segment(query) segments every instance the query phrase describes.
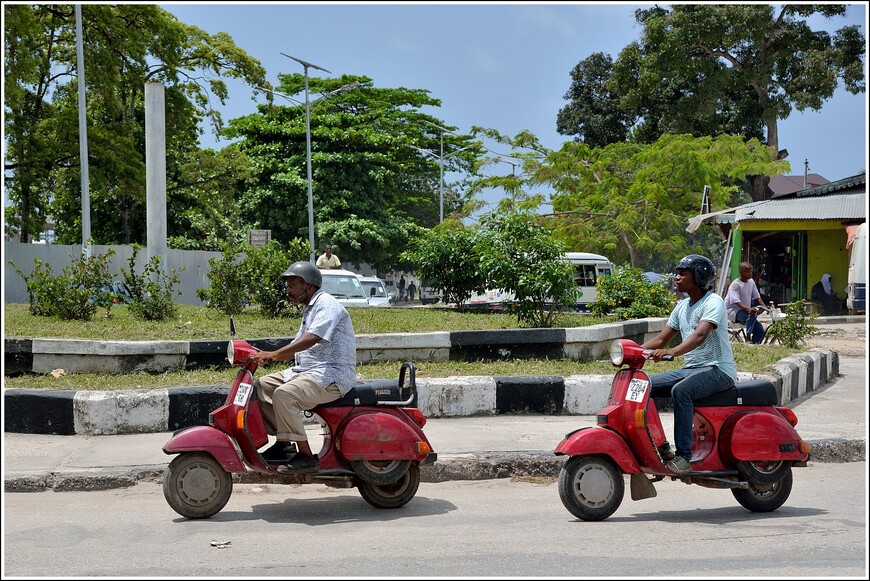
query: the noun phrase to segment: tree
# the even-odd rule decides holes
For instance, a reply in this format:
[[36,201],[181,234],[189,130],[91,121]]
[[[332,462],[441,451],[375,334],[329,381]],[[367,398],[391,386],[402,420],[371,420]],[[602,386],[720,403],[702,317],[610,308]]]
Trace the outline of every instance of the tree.
[[480,258],[476,249],[477,231],[462,224],[461,220],[450,218],[412,240],[408,248],[401,256],[402,260],[413,265],[419,277],[425,280],[434,288],[438,288],[442,294],[442,301],[447,304],[455,303],[460,311],[464,311],[464,304],[474,293],[483,289],[485,281],[479,266]]
[[[754,139],[746,141],[739,137],[726,135],[696,138],[689,135],[663,135],[654,144],[615,143],[597,149],[580,142],[566,142],[558,152],[546,149],[532,136],[525,131],[512,140],[497,133],[489,133],[499,141],[520,150],[514,156],[523,160],[524,182],[529,187],[550,187],[553,191],[550,197],[554,212],[549,223],[561,241],[571,247],[604,254],[620,263],[624,255],[633,268],[657,260],[669,263],[688,252],[700,250],[685,230],[687,220],[698,213],[704,186],[711,186],[711,204],[722,208],[737,192],[737,183],[748,175],[770,175],[787,170],[787,162],[774,160],[770,150]],[[547,198],[543,193],[527,196],[531,204]]]
[[552,232],[540,223],[541,217],[522,204],[505,199],[495,211],[481,218],[481,228],[475,250],[479,257],[479,271],[483,274],[487,287],[501,289],[513,295],[510,311],[516,314],[519,322],[535,327],[551,327],[556,317],[567,306],[576,302],[577,287],[572,277],[574,267],[564,259],[565,246],[555,239]]
[[[819,110],[834,93],[840,81],[853,94],[865,91],[864,68],[866,41],[858,26],[844,26],[832,34],[810,28],[809,19],[817,14],[827,19],[846,14],[846,5],[688,4],[667,9],[659,7],[636,11],[636,18],[643,27],[642,38],[625,48],[614,63],[600,52],[585,59],[572,72],[572,85],[566,96],[571,102],[559,112],[557,119],[559,133],[576,136],[594,147],[628,139],[650,144],[665,133],[701,135],[733,134],[765,141],[778,159],[784,159],[788,151],[780,149],[777,121],[788,117],[792,111]],[[751,195],[754,200],[766,199],[768,177],[751,178]],[[593,104],[582,100],[588,98],[597,98]]]
[[[316,241],[318,247],[328,243],[339,249],[342,263],[359,265],[366,262],[378,269],[390,268],[410,240],[423,232],[423,228],[438,223],[439,164],[416,148],[438,151],[440,135],[432,126],[444,123],[419,111],[421,107],[441,105],[424,90],[376,88],[367,76],[343,76],[335,79],[309,78],[309,93],[324,95],[312,101],[309,96],[313,203]],[[308,238],[308,194],[305,107],[285,101],[303,101],[305,77],[301,74],[279,75],[279,88],[267,94],[271,102],[259,106],[257,113],[229,121],[226,136],[239,139],[238,146],[249,158],[256,160],[253,178],[243,197],[244,213],[257,221],[257,227],[272,230],[273,239]],[[445,134],[445,148],[466,150],[445,160],[445,171],[470,170],[474,160],[483,150],[466,135]],[[339,92],[342,87],[355,82],[360,86]]]
[[[172,14],[153,4],[86,4],[81,7],[87,100],[89,176],[94,241],[98,244],[144,242],[145,222],[144,114],[144,83],[157,81],[165,85],[168,206],[172,206],[179,167],[196,153],[200,122],[207,119],[218,133],[223,122],[212,104],[214,99],[223,104],[228,96],[225,78],[238,78],[255,87],[264,84],[265,71],[258,62],[239,49],[225,33],[210,35],[198,28],[180,23]],[[16,5],[4,5],[5,27],[5,132],[9,152],[5,161],[7,198],[13,205],[7,209],[7,233],[19,232],[22,241],[28,241],[50,215],[56,219],[59,242],[72,243],[81,240],[81,207],[75,18],[74,5]],[[169,226],[177,232],[186,226],[182,223]],[[196,189],[192,185],[181,195],[188,196]],[[195,203],[206,208],[210,198]]]

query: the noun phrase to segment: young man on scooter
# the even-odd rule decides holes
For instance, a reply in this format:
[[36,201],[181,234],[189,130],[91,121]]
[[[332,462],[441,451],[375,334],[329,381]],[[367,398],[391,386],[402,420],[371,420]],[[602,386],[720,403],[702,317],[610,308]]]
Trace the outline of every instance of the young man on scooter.
[[[300,412],[337,399],[349,392],[356,385],[356,348],[354,331],[348,311],[333,297],[322,290],[322,276],[319,269],[311,263],[300,261],[292,264],[282,275],[288,297],[294,304],[303,306],[301,326],[292,342],[275,351],[260,351],[252,357],[259,362],[296,360],[293,367],[261,377],[254,382],[261,405],[264,422],[268,433],[276,435],[278,441],[262,454],[268,461],[287,462],[276,469],[280,472],[294,475],[318,470],[318,457],[311,450]],[[298,447],[298,453],[294,453],[293,443]]]
[[[662,332],[641,346],[652,350],[651,358],[658,363],[665,355],[684,356],[685,366],[681,369],[650,375],[651,395],[655,397],[672,397],[674,409],[674,434],[676,456],[667,441],[658,449],[666,468],[677,475],[691,472],[692,438],[694,410],[693,401],[731,388],[736,383],[737,373],[729,340],[727,315],[723,299],[711,290],[716,268],[709,259],[693,253],[681,259],[675,268],[675,290],[688,294],[687,298],[678,301]],[[667,347],[678,332],[682,341],[672,348]]]

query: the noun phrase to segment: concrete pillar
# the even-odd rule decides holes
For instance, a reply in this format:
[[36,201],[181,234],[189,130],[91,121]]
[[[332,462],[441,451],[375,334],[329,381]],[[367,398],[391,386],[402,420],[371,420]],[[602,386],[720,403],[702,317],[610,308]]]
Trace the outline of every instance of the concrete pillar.
[[147,240],[148,260],[155,256],[161,256],[160,269],[165,273],[167,238],[166,195],[166,149],[165,126],[165,97],[163,83],[145,83],[146,196]]

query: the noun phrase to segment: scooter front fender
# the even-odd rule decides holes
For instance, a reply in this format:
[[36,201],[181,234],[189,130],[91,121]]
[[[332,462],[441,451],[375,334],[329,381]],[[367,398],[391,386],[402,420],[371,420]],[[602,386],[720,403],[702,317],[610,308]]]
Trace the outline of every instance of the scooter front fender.
[[623,438],[613,431],[608,429],[595,426],[580,429],[568,435],[557,446],[553,452],[557,455],[567,455],[571,456],[586,455],[605,455],[610,457],[619,467],[622,472],[628,474],[641,472],[641,468],[634,455]]
[[342,427],[337,441],[339,453],[349,461],[376,460],[424,460],[428,454],[418,451],[417,442],[428,440],[399,418],[391,414],[377,411],[353,415]]
[[174,434],[162,448],[165,454],[176,454],[185,452],[202,451],[208,453],[215,458],[228,473],[241,473],[246,471],[243,460],[229,436],[225,433],[211,426],[196,426],[184,429]]

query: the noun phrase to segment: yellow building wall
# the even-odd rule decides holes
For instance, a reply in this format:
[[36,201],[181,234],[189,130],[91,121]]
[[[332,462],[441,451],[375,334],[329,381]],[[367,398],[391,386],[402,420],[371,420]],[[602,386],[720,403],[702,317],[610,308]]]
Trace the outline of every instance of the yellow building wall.
[[807,276],[806,287],[808,296],[813,285],[821,279],[821,275],[826,272],[832,275],[833,288],[841,299],[845,297],[844,290],[847,284],[849,254],[845,247],[847,237],[844,225],[838,221],[808,221],[791,220],[787,221],[762,221],[740,222],[738,228],[744,232],[784,232],[807,231]]

